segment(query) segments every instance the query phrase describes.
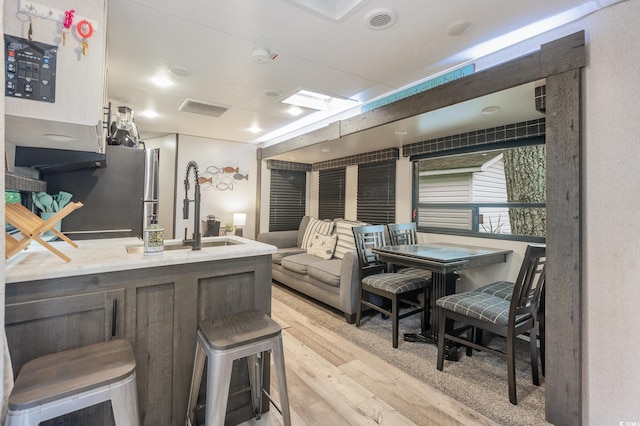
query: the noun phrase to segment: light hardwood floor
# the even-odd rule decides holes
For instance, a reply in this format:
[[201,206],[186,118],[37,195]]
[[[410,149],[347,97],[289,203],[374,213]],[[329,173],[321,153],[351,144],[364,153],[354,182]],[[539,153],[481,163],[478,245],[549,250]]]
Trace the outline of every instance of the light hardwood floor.
[[[313,322],[303,315],[274,299],[272,306],[272,316],[283,328],[283,335],[287,381],[293,425],[391,425],[494,425],[492,421],[408,375],[399,369]],[[242,425],[248,426],[282,425],[280,414],[273,408],[259,420],[252,420]],[[272,367],[272,393],[277,389]]]

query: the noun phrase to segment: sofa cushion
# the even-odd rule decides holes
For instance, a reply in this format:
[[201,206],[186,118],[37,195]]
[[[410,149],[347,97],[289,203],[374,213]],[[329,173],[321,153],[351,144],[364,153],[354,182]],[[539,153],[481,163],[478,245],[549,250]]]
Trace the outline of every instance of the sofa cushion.
[[332,258],[335,250],[337,239],[337,235],[333,233],[329,235],[323,234],[317,231],[313,233],[313,234],[308,242],[307,253],[318,257],[325,260],[328,260]]
[[307,268],[308,276],[315,279],[332,286],[336,287],[340,287],[340,276],[342,263],[341,259],[333,259],[320,261],[309,264]]
[[307,265],[317,262],[322,261],[322,259],[312,255],[305,253],[301,253],[283,257],[280,264],[283,268],[291,271],[296,273],[306,275],[307,273]]
[[306,228],[303,239],[301,247],[303,249],[308,249],[309,242],[314,233],[318,232],[322,234],[329,235],[333,232],[334,225],[333,221],[327,220],[322,220],[311,218]]
[[337,235],[337,242],[334,257],[339,259],[343,259],[346,253],[350,251],[354,251],[356,248],[352,230],[352,227],[359,226],[364,226],[367,224],[362,222],[349,221],[342,219],[335,219],[335,231]]
[[307,227],[312,217],[308,216],[304,216],[301,220],[298,230],[297,239],[297,247],[302,247],[303,238]]
[[272,254],[272,263],[278,264],[282,264],[281,263],[282,258],[288,256],[296,254],[304,253],[305,251],[302,249],[298,247],[291,247],[289,248],[279,248],[277,252]]

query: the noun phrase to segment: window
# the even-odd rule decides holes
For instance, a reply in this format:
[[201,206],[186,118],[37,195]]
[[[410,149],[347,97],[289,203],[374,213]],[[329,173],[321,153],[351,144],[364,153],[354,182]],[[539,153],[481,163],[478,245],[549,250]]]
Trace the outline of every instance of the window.
[[462,154],[432,156],[414,161],[417,175],[417,205],[416,214],[418,226],[423,232],[437,232],[531,241],[543,241],[546,234],[545,184],[546,168],[546,152],[544,143]]
[[386,224],[395,222],[395,204],[396,160],[364,164],[358,165],[357,206],[357,219],[360,221],[373,224]]
[[269,231],[293,230],[298,229],[301,220],[305,213],[306,193],[306,172],[304,171],[271,169],[270,207],[269,226]]
[[345,168],[338,168],[340,169],[319,170],[319,219],[326,219],[343,218],[345,214]]
[[[18,191],[6,190],[5,193],[5,204],[19,203],[23,203],[22,193]],[[5,221],[5,232],[12,234],[18,232],[16,228],[12,225]]]

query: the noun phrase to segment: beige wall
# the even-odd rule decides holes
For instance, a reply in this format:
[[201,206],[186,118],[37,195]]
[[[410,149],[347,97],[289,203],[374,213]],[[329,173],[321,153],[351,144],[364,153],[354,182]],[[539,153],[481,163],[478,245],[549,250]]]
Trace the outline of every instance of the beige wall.
[[[185,226],[190,239],[193,231],[193,203],[191,203],[189,220],[183,220],[182,206],[185,195],[184,180],[187,163],[191,160],[197,161],[201,177],[214,178],[206,169],[213,170],[217,167],[229,167],[238,169],[238,174],[247,175],[249,179],[237,179],[233,177],[237,172],[226,173],[224,183],[220,188],[230,188],[225,190],[216,188],[208,184],[201,184],[201,210],[200,219],[204,218],[209,214],[213,214],[220,219],[222,225],[227,222],[232,222],[232,213],[247,213],[247,223],[243,231],[243,235],[249,238],[254,238],[256,226],[255,220],[257,183],[256,145],[209,139],[186,135],[178,135],[178,144],[176,170],[176,179],[177,187],[175,204],[176,220],[175,234],[176,238],[183,238]],[[193,199],[194,188],[193,181],[193,173],[189,180],[190,184],[189,199]]]
[[585,136],[583,156],[583,207],[583,262],[584,380],[585,424],[593,425],[640,424],[640,340],[635,329],[640,319],[640,245],[637,237],[640,233],[639,207],[640,183],[640,145],[638,138],[640,131],[640,111],[638,71],[640,67],[640,30],[637,24],[640,20],[640,1],[633,0],[610,7],[586,19],[588,63],[584,75],[584,97],[585,113],[583,117]]

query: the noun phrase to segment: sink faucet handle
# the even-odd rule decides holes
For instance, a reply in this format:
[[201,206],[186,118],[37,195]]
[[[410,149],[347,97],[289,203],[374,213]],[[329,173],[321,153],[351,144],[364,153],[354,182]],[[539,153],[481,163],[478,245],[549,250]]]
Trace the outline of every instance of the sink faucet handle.
[[190,200],[187,198],[186,197],[183,201],[183,219],[189,219],[189,206]]

